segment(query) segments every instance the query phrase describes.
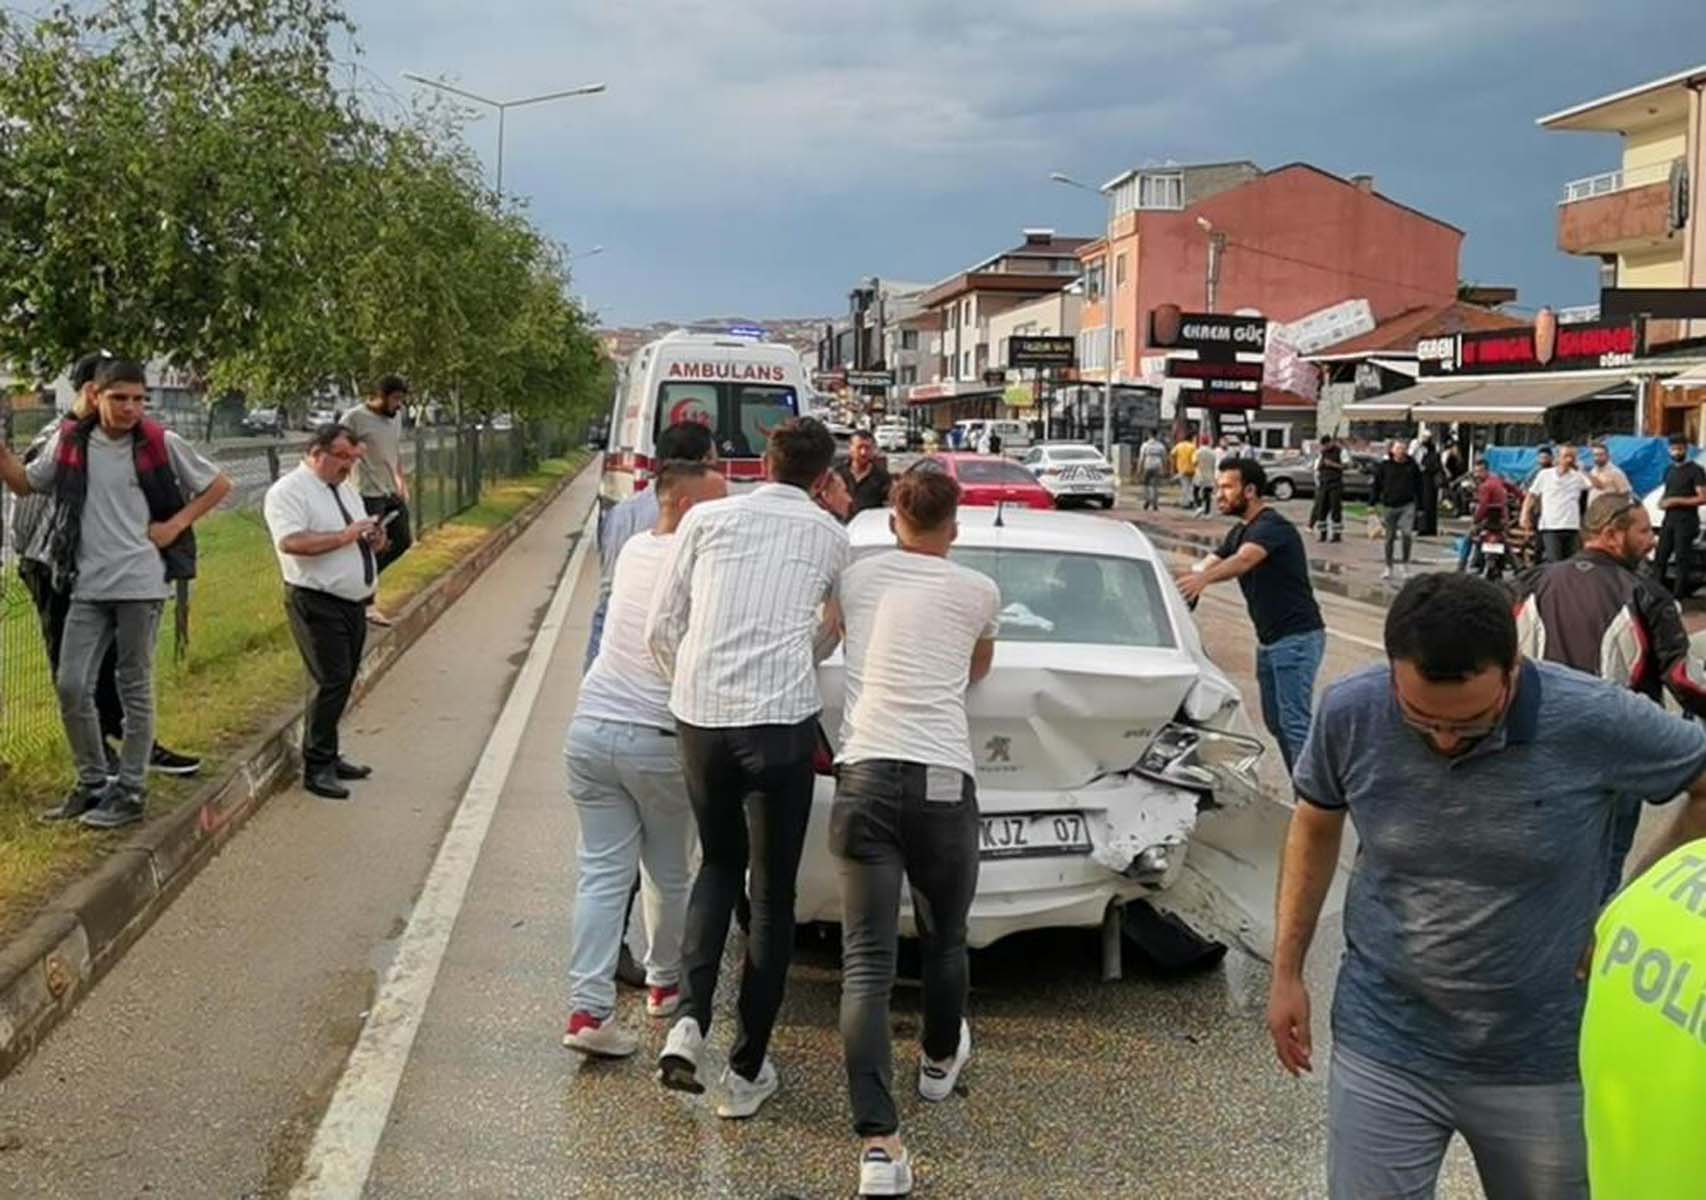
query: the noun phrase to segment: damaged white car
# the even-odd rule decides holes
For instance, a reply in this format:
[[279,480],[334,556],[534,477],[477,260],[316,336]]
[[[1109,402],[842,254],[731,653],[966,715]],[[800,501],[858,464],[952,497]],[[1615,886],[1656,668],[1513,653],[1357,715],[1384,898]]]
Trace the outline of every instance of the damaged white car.
[[[1205,813],[1247,804],[1260,794],[1255,769],[1263,744],[1251,735],[1238,690],[1204,653],[1194,621],[1147,538],[1127,522],[1055,512],[962,508],[954,559],[995,579],[1001,593],[1000,629],[992,671],[967,694],[982,827],[982,864],[968,935],[974,948],[1025,929],[1100,926],[1106,977],[1118,976],[1122,933],[1173,961],[1218,957],[1220,928],[1201,928],[1201,904],[1169,905],[1166,899],[1185,871],[1188,847]],[[820,777],[798,888],[799,921],[839,921],[841,905],[826,832],[835,781]],[[845,676],[839,652],[820,668],[825,730],[833,740],[840,727]],[[849,528],[855,556],[893,547],[886,510],[862,513]],[[910,899],[903,894],[902,932],[912,934]]]

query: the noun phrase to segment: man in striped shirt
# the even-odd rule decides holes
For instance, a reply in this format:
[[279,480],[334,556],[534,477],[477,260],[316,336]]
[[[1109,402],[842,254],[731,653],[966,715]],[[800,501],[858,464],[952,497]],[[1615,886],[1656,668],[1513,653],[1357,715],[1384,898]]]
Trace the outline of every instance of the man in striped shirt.
[[819,421],[796,417],[772,432],[765,458],[770,483],[744,495],[696,506],[680,524],[673,561],[663,574],[646,627],[647,644],[671,686],[670,709],[677,722],[682,762],[704,856],[689,902],[684,950],[687,1013],[671,1030],[659,1060],[659,1082],[678,1090],[702,1092],[697,1072],[731,914],[750,874],[751,923],[739,989],[737,1030],[718,1114],[730,1118],[750,1118],[779,1086],[765,1051],[783,995],[794,935],[795,881],[811,808],[820,697],[816,679],[817,643],[823,608],[850,555],[847,533],[811,496],[832,468],[836,443]]

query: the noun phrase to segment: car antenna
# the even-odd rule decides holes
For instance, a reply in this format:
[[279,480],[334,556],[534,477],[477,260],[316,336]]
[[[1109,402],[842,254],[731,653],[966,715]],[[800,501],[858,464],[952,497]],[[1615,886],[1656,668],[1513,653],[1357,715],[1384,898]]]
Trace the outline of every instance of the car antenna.
[[994,528],[1004,528],[1004,522],[1003,515],[1005,499],[997,500],[996,511],[993,523]]

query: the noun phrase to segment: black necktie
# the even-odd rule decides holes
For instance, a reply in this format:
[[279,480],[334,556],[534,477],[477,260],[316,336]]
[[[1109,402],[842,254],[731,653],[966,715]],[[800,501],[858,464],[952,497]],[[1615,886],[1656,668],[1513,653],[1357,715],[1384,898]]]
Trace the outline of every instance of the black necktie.
[[[375,562],[373,549],[366,538],[360,538],[357,543],[361,554],[363,566],[364,584],[371,585],[375,577]],[[337,484],[328,484],[340,513],[347,526],[353,524],[353,520],[341,497]]]

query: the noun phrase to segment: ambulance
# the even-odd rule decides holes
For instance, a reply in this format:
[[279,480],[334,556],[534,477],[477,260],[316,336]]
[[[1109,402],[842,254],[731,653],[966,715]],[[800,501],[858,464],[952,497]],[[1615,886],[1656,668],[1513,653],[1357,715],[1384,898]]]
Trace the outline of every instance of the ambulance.
[[745,337],[675,331],[638,349],[619,373],[600,490],[600,503],[612,506],[648,486],[656,474],[656,436],[675,422],[695,421],[711,428],[723,472],[734,485],[757,483],[763,475],[762,458],[769,432],[789,418],[811,413],[813,395],[799,354],[789,346]]

